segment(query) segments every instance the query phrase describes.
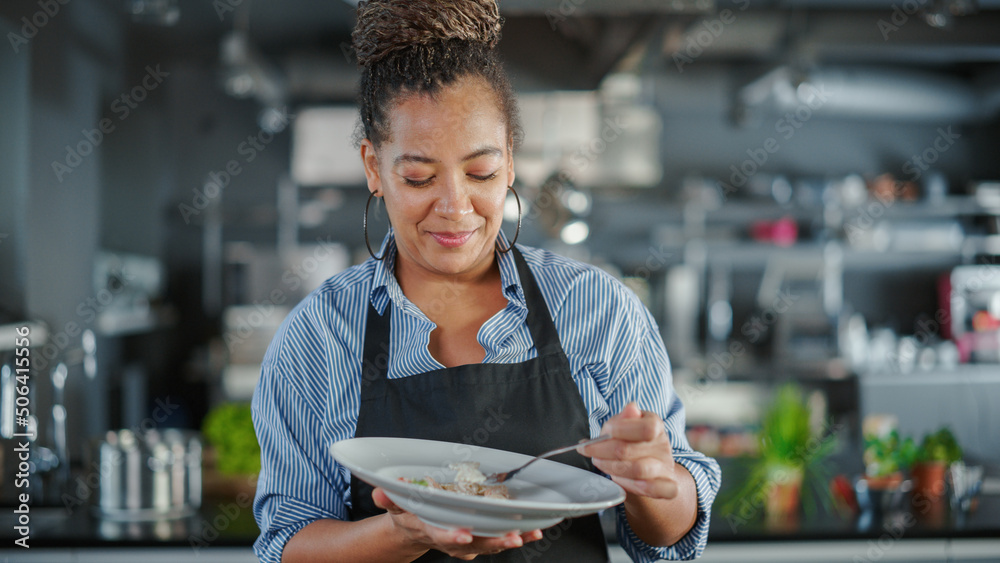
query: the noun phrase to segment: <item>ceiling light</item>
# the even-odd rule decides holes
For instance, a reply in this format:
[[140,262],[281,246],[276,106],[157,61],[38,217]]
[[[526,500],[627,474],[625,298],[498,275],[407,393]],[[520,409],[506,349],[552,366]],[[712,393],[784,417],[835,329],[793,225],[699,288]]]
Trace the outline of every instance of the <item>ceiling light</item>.
[[180,9],[176,0],[126,0],[126,10],[131,16],[133,21],[144,23],[167,26],[173,26],[180,20]]
[[560,235],[563,242],[570,245],[575,245],[583,242],[589,237],[589,226],[585,221],[579,220],[568,222],[562,229]]

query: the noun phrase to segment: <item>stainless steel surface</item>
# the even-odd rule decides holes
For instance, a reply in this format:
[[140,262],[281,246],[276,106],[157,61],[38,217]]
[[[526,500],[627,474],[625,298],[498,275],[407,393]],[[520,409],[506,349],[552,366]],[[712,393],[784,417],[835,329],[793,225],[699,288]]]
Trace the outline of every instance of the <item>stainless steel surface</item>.
[[53,404],[52,408],[53,438],[55,454],[58,459],[58,475],[60,484],[68,481],[69,472],[68,471],[70,462],[66,431],[67,413],[64,403],[64,391],[68,370],[65,364],[59,363],[51,374],[53,389]]
[[140,435],[130,430],[109,431],[101,440],[94,441],[92,450],[93,462],[88,466],[99,468],[99,494],[92,496],[96,501],[96,508],[102,517],[114,520],[136,520],[185,517],[193,514],[201,504],[202,475],[201,470],[201,443],[197,433],[174,429],[161,430],[150,430]]
[[12,437],[14,430],[15,387],[16,381],[14,375],[12,355],[10,360],[0,355],[0,396],[0,437],[8,439]]

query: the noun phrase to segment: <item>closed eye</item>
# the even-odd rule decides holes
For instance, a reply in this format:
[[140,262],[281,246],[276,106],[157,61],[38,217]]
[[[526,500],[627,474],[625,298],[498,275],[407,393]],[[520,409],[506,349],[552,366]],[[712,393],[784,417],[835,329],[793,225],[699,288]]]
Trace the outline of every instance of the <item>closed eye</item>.
[[434,179],[434,175],[425,179],[418,179],[404,178],[404,182],[408,185],[414,187],[422,187],[427,185]]
[[489,181],[495,179],[497,176],[497,170],[492,173],[484,176],[479,175],[469,174],[469,176],[475,180],[483,182]]

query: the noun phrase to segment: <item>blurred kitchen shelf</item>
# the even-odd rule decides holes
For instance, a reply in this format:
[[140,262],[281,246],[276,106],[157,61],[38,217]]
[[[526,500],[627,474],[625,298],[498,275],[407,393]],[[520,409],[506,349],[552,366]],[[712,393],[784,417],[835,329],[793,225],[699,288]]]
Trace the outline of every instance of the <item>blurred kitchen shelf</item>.
[[[867,220],[920,220],[936,218],[950,218],[960,216],[987,215],[1000,215],[1000,208],[984,206],[972,196],[957,195],[946,197],[936,202],[922,201],[884,201],[871,199],[859,206],[842,208],[846,221],[853,217],[862,216]],[[803,205],[796,203],[780,204],[769,201],[745,201],[735,200],[716,209],[705,209],[705,222],[751,223],[756,221],[777,219],[783,217],[793,217],[800,220],[822,219],[824,211],[822,206]]]
[[259,363],[256,364],[229,364],[223,368],[222,377],[222,386],[227,399],[233,401],[247,401],[251,399],[257,382],[260,375],[261,367]]
[[971,235],[966,237],[965,243],[967,247],[963,250],[969,254],[988,255],[992,255],[996,256],[1000,255],[1000,235]]
[[[750,241],[706,241],[703,247],[709,263],[725,263],[735,268],[748,269],[763,267],[772,259],[779,258],[783,260],[804,262],[818,260],[824,253],[824,244],[816,242],[804,242],[786,246]],[[948,269],[961,263],[964,252],[960,249],[946,250],[907,251],[858,249],[842,245],[844,270],[857,269],[867,270],[880,269],[934,268]],[[684,255],[684,247],[660,245],[659,250],[661,255],[672,257],[673,262],[680,263]],[[632,259],[639,264],[652,254],[644,249],[643,254]],[[976,246],[986,247],[985,242]]]
[[48,328],[43,322],[37,321],[28,321],[28,322],[4,324],[0,326],[0,352],[3,352],[15,349],[17,340],[20,335],[19,330],[23,330],[24,326],[28,328],[28,342],[31,347],[41,346],[46,343],[48,336]]
[[[596,205],[591,219],[593,224],[616,233],[619,243],[603,252],[614,255],[614,262],[626,271],[660,271],[672,265],[682,263],[691,243],[702,244],[710,262],[729,262],[735,267],[745,269],[754,268],[781,254],[791,260],[814,258],[822,249],[823,242],[803,239],[791,246],[780,246],[748,239],[748,233],[753,223],[790,218],[807,227],[804,236],[817,227],[825,224],[823,206],[794,202],[783,204],[765,200],[730,200],[715,209],[671,200],[654,200],[638,206],[634,200],[609,198]],[[902,201],[884,202],[872,199],[859,206],[840,209],[840,225],[852,225],[864,231],[874,228],[888,229],[891,234],[893,226],[925,222],[950,222],[963,225],[966,231],[964,239],[956,242],[934,239],[935,248],[926,249],[893,247],[883,250],[852,246],[842,233],[835,239],[843,248],[845,269],[875,270],[921,268],[948,269],[977,254],[1000,255],[1000,235],[977,233],[968,226],[976,217],[1000,217],[1000,207],[985,205],[970,195],[953,195],[937,201]],[[913,245],[909,237],[902,237],[897,242],[902,245]]]
[[[995,215],[1000,214],[1000,209],[991,207],[985,207],[972,196],[949,196],[940,201],[932,202],[923,201],[913,202],[902,201],[882,204],[886,209],[885,217],[891,219],[908,219],[947,218],[961,216],[986,215]],[[878,202],[874,200],[858,209],[863,209],[868,206]]]
[[170,327],[174,325],[179,317],[175,308],[171,306],[160,306],[148,308],[138,308],[123,310],[105,310],[97,316],[96,323],[97,332],[102,336],[117,337],[147,332]]
[[734,370],[729,376],[729,381],[781,381],[787,379],[802,381],[845,381],[854,378],[855,374],[849,370],[844,361],[838,357],[824,360],[808,361],[778,361],[767,363],[763,363]]
[[859,380],[863,386],[886,386],[901,385],[905,386],[922,385],[946,385],[950,386],[965,384],[991,384],[1000,383],[1000,364],[961,364],[955,367],[947,368],[941,367],[926,371],[915,371],[907,373],[877,372],[859,374]]
[[[721,382],[771,382],[787,380],[849,380],[857,376],[851,371],[843,359],[834,357],[825,359],[807,360],[741,361],[725,367],[726,377],[717,381]],[[693,373],[705,373],[711,364],[721,364],[720,360],[698,357],[689,359],[685,368],[677,367],[675,371],[689,376]]]
[[[1000,238],[992,237],[968,237],[964,249],[946,250],[908,251],[857,249],[842,245],[844,270],[885,271],[915,269],[932,269],[944,271],[966,262],[966,257],[978,254],[997,254],[1000,249]],[[778,258],[791,262],[815,261],[822,256],[824,245],[816,242],[802,242],[787,247],[751,241],[707,241],[703,247],[709,264],[724,264],[738,270],[753,270],[765,267],[768,262]],[[626,270],[664,271],[671,266],[684,263],[685,249],[682,245],[654,244],[650,246],[632,245],[622,248],[615,256],[616,262]]]

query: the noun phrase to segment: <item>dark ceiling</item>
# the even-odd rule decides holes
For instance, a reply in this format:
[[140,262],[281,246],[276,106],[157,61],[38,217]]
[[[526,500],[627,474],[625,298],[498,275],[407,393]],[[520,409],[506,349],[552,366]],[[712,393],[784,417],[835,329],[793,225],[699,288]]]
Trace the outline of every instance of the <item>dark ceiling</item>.
[[[595,87],[608,70],[629,65],[653,72],[671,72],[671,56],[688,46],[699,31],[719,21],[727,9],[732,21],[704,47],[699,59],[731,64],[774,64],[798,60],[813,64],[885,64],[930,67],[969,74],[990,71],[1000,65],[1000,0],[771,0],[500,0],[506,21],[501,49],[518,89],[575,89]],[[309,97],[343,98],[349,87],[323,93],[325,85],[338,84],[355,72],[350,56],[350,35],[356,7],[348,0],[131,0],[133,5],[148,7],[147,15],[132,26],[131,38],[136,49],[170,50],[175,56],[200,56],[218,59],[219,41],[225,36],[239,30],[263,60],[270,61],[281,74],[308,77],[325,71],[329,76],[302,87]],[[173,26],[156,25],[155,7],[173,1],[181,16]]]

